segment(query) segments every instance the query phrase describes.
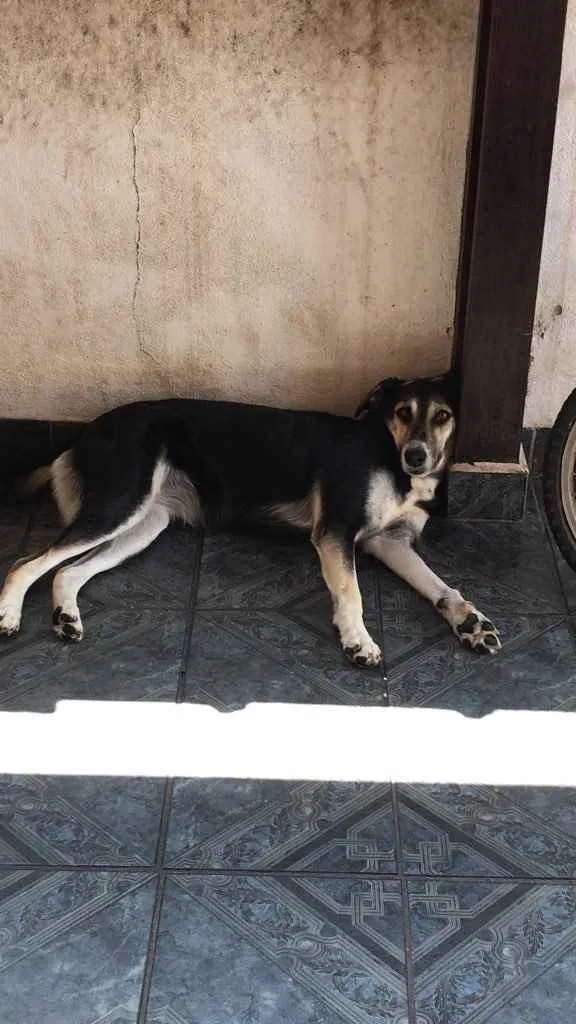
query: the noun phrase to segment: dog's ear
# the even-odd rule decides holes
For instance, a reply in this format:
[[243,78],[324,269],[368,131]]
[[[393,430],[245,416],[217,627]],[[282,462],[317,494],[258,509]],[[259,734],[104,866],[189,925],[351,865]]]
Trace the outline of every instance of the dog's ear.
[[390,396],[401,388],[405,382],[398,378],[386,378],[377,384],[360,404],[354,414],[354,419],[362,419],[368,412],[369,408],[373,406],[384,398]]
[[438,382],[438,387],[447,401],[455,412],[458,411],[460,395],[460,375],[453,366],[449,371],[435,379],[434,377],[433,382]]

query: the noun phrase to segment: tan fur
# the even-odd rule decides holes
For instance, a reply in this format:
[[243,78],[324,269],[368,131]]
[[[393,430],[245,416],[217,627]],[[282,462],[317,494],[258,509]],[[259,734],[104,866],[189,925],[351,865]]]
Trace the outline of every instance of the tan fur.
[[26,480],[21,487],[21,493],[24,495],[31,495],[50,483],[51,477],[51,465],[37,468]]
[[370,665],[376,665],[380,662],[382,655],[378,646],[374,643],[363,622],[362,600],[354,565],[347,564],[344,558],[341,543],[336,539],[327,534],[321,537],[313,535],[312,541],[320,559],[323,578],[332,596],[334,609],[333,622],[339,632],[342,645],[345,651],[350,652],[357,662]]
[[168,471],[160,489],[159,502],[168,512],[171,519],[176,519],[193,526],[203,523],[202,509],[196,488],[187,474],[172,467],[168,467]]
[[[426,436],[424,440],[436,463],[438,458],[447,448],[454,430],[454,420],[452,410],[444,403],[431,400],[426,411]],[[388,427],[393,437],[398,450],[401,451],[412,439],[413,430],[421,412],[419,401],[415,398],[408,398],[397,403],[394,409],[392,416],[387,422]],[[436,424],[432,421],[439,411],[446,411],[450,417],[445,424]],[[412,414],[412,420],[407,423],[403,422],[399,415],[400,410],[409,406]]]

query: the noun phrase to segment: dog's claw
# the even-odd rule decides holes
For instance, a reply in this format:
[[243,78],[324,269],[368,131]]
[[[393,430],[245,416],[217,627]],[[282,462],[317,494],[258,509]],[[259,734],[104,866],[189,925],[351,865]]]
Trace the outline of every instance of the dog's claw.
[[53,623],[54,629],[58,637],[65,643],[79,643],[83,637],[83,628],[79,616],[72,615],[63,611],[61,607],[57,607],[54,611],[53,616]]
[[463,600],[452,602],[442,598],[436,605],[437,609],[449,623],[453,631],[463,646],[480,654],[496,655],[502,648],[499,633],[493,622],[476,609],[472,604]]
[[382,653],[380,649],[376,644],[372,643],[371,645],[363,644],[357,644],[343,648],[345,654],[353,664],[359,667],[377,667],[380,663],[382,659]]
[[20,625],[20,617],[12,610],[7,607],[4,611],[0,611],[0,636],[4,636],[8,637],[13,635],[19,631]]
[[495,655],[501,650],[502,646],[498,631],[492,622],[478,612],[474,611],[467,616],[465,621],[455,628],[456,635],[467,648],[483,655]]

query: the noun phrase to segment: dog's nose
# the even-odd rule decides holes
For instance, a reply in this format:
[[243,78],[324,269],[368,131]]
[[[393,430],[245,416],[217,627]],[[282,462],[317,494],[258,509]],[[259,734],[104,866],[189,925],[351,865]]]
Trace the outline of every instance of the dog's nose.
[[426,461],[427,453],[425,446],[418,443],[414,443],[407,446],[404,450],[404,460],[409,469],[417,470],[422,468]]

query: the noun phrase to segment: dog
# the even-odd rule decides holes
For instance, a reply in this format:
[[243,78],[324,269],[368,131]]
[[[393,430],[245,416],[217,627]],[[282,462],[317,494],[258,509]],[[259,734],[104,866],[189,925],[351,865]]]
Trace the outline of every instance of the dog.
[[455,435],[457,406],[454,380],[448,376],[408,381],[389,379],[379,382],[352,417],[206,400],[172,399],[136,402],[109,411],[87,426],[75,444],[33,475],[32,488],[49,482],[65,528],[50,548],[18,563],[9,571],[0,596],[0,634],[11,635],[19,629],[25,593],[39,577],[63,563],[53,580],[53,627],[62,641],[79,642],[84,629],[76,599],[86,581],[146,549],[174,519],[208,528],[234,524],[277,524],[307,532],[318,555],[321,571],[333,601],[333,620],[345,655],[357,666],[378,666],[383,654],[366,629],[355,567],[356,546],[370,553],[431,602],[466,647],[493,656],[501,647],[498,631],[490,620],[431,571],[414,548],[444,485]]

